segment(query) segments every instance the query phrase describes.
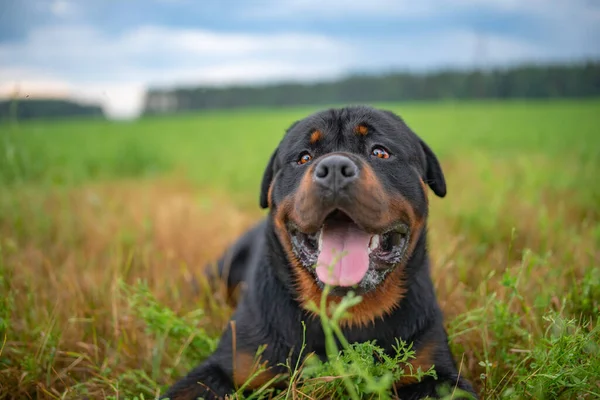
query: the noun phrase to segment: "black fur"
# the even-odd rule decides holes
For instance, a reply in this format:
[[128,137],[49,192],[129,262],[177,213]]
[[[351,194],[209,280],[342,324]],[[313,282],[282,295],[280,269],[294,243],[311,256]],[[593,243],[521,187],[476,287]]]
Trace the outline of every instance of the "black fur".
[[[302,320],[306,325],[306,354],[313,352],[325,358],[325,346],[323,333],[319,320],[310,316],[297,301],[298,295],[288,258],[274,227],[275,211],[282,200],[296,190],[305,170],[294,161],[303,150],[310,149],[316,158],[333,151],[343,151],[358,155],[368,162],[387,191],[402,194],[420,214],[427,216],[427,202],[418,179],[427,183],[436,195],[443,197],[447,191],[442,169],[432,150],[408,128],[400,118],[390,112],[364,107],[351,107],[324,111],[297,122],[290,128],[269,161],[262,182],[260,200],[261,207],[268,207],[270,187],[272,193],[270,213],[237,241],[219,261],[219,272],[228,279],[228,285],[232,287],[244,282],[246,286],[233,317],[235,332],[230,324],[225,330],[215,353],[169,389],[163,398],[178,400],[220,398],[235,391],[233,380],[233,335],[235,335],[236,351],[254,354],[261,345],[268,345],[261,358],[268,361],[273,373],[286,372],[278,364],[285,364],[289,356],[294,366],[303,338]],[[404,267],[406,292],[396,309],[368,326],[347,327],[342,330],[350,343],[374,340],[390,353],[397,337],[412,343],[417,352],[424,345],[434,346],[432,356],[437,379],[427,378],[418,383],[402,387],[398,390],[399,398],[410,399],[438,396],[437,390],[443,385],[463,389],[477,397],[470,383],[458,375],[458,370],[449,348],[441,311],[438,305],[430,273],[430,265],[427,249],[426,229],[423,229],[412,254]],[[392,160],[369,159],[369,150],[374,143],[385,146],[394,155]],[[309,133],[316,129],[323,131],[323,139],[315,145],[308,144]],[[352,126],[363,124],[369,127],[369,134],[362,138],[352,133]]]

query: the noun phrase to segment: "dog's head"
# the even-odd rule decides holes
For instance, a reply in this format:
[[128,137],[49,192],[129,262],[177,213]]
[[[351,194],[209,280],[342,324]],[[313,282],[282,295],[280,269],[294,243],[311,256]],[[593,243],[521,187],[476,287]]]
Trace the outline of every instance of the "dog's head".
[[321,289],[325,283],[334,286],[333,295],[341,295],[351,288],[361,294],[367,294],[382,286],[395,271],[402,268],[411,255],[424,227],[428,209],[427,184],[440,198],[446,195],[446,184],[439,162],[430,148],[397,116],[391,112],[365,107],[350,107],[319,112],[293,124],[271,157],[263,178],[260,201],[262,208],[270,208],[277,236],[291,264],[293,276],[303,285],[313,285]]

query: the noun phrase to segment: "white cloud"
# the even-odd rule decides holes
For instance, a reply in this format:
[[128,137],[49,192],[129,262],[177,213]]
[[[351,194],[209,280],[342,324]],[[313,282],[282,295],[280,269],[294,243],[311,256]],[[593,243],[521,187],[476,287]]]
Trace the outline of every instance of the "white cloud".
[[[585,29],[571,30],[560,36],[562,43],[557,47],[554,42],[532,42],[516,37],[495,35],[479,36],[468,30],[452,28],[424,34],[391,35],[376,40],[368,36],[361,39],[348,40],[315,34],[293,33],[261,34],[225,33],[199,29],[183,29],[154,26],[138,27],[118,35],[110,35],[88,26],[63,24],[59,26],[42,26],[30,32],[26,40],[17,42],[0,42],[0,96],[10,96],[18,86],[21,93],[39,96],[50,93],[101,102],[107,114],[113,117],[128,117],[137,115],[141,109],[145,87],[203,84],[208,85],[267,82],[286,80],[311,80],[335,77],[352,70],[381,70],[403,68],[419,69],[446,66],[500,65],[523,61],[548,60],[580,56],[590,49],[585,44],[589,34]],[[373,0],[372,4],[383,7],[391,1]],[[304,6],[314,0],[294,1]],[[459,0],[463,2],[480,2],[484,0]],[[599,48],[594,54],[600,56]],[[427,0],[425,5],[435,1]]]
[[65,0],[55,0],[50,3],[49,8],[51,13],[57,17],[63,18],[68,17],[74,17],[77,13],[77,8],[73,1]]
[[258,60],[297,64],[298,68],[316,58],[324,62],[334,63],[347,50],[343,44],[323,36],[307,34],[287,34],[267,35],[218,33],[202,30],[153,27],[142,27],[113,38],[87,26],[56,26],[33,30],[24,43],[0,43],[0,59],[8,61],[3,64],[32,66],[64,74],[69,74],[69,78],[77,78],[81,75],[89,78],[119,80],[140,77],[140,70],[152,74],[154,70],[160,71],[158,77],[173,69],[197,68],[200,72],[203,68],[237,65]]
[[308,14],[315,19],[343,19],[351,15],[371,16],[376,15],[395,15],[410,16],[428,14],[434,11],[439,4],[437,0],[422,0],[417,2],[406,0],[378,0],[362,1],[330,0],[326,1],[318,0],[289,0],[285,1],[271,0],[262,3],[263,7],[250,7],[242,10],[242,15],[251,18],[265,19],[295,16],[302,14]]
[[106,112],[113,117],[135,116],[140,110],[146,85],[154,85],[243,83],[284,79],[314,79],[339,73],[345,66],[344,59],[348,59],[350,49],[342,43],[321,35],[288,33],[273,35],[218,33],[204,30],[188,29],[173,29],[153,26],[141,27],[115,37],[110,37],[88,26],[55,26],[35,29],[24,42],[0,43],[0,58],[3,62],[0,71],[0,95],[14,92],[15,85],[20,84],[22,93],[39,85],[38,93],[45,90],[49,82],[59,86],[76,98],[97,99],[103,103]]
[[555,56],[544,47],[538,44],[503,36],[493,35],[482,36],[467,30],[454,29],[407,37],[390,37],[380,41],[375,45],[366,43],[359,51],[367,61],[363,66],[368,69],[385,68],[389,66],[414,70],[423,70],[450,67],[461,67],[465,68],[509,65],[524,61],[541,61],[551,59]]
[[253,7],[242,8],[241,14],[252,18],[265,19],[304,16],[308,15],[314,19],[345,19],[351,16],[385,16],[404,17],[427,16],[448,11],[472,11],[483,8],[503,12],[513,12],[544,16],[563,16],[567,13],[585,18],[591,12],[597,15],[600,7],[591,0],[451,0],[422,0],[418,1],[402,0],[378,0],[362,1],[330,0],[326,1],[320,0],[267,0],[261,2],[261,7]]

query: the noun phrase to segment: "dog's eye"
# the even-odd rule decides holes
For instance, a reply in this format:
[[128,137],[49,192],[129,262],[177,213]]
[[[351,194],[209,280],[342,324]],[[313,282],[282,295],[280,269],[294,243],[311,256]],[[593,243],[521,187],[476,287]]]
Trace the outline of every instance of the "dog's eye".
[[299,158],[297,162],[299,165],[305,164],[312,160],[312,156],[307,152],[302,152],[304,153],[301,153]]
[[389,153],[383,148],[377,146],[372,149],[372,155],[379,158],[386,159],[390,157]]

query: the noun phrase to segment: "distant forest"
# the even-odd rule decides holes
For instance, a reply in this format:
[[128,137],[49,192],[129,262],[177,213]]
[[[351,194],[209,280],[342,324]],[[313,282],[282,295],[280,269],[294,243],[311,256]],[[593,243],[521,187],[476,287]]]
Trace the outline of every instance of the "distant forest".
[[[511,68],[484,70],[448,70],[425,73],[408,73],[400,72],[381,75],[355,75],[334,81],[310,83],[281,83],[277,84],[218,87],[187,87],[168,90],[150,89],[146,94],[143,115],[169,114],[206,109],[225,109],[243,107],[278,107],[300,105],[314,105],[456,99],[523,99],[600,97],[600,60],[580,64],[520,66]],[[22,120],[40,118],[90,117],[104,118],[103,109],[98,105],[88,105],[62,99],[21,99],[17,101],[0,101],[0,121],[8,119]]]
[[531,99],[554,98],[579,98],[600,96],[600,60],[580,64],[519,66],[510,68],[466,71],[448,70],[426,73],[392,73],[384,75],[355,75],[336,81],[305,84],[301,83],[285,83],[257,86],[248,86],[177,88],[170,90],[150,89],[146,96],[144,110],[145,115],[164,114],[206,109],[224,109],[242,107],[280,107],[285,106],[330,104],[452,99]]
[[0,101],[0,121],[11,119],[23,120],[41,118],[84,117],[93,117],[104,118],[104,114],[102,108],[96,105],[85,105],[73,101],[58,99],[20,99],[16,100],[10,100]]

